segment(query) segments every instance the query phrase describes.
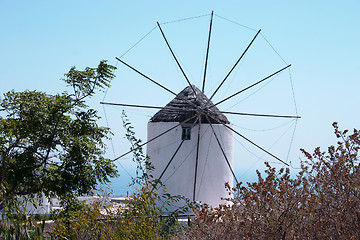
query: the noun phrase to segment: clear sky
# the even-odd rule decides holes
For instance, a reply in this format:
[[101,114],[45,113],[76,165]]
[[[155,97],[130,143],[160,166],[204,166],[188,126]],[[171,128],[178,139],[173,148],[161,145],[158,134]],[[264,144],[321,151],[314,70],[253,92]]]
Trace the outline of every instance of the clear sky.
[[[55,93],[65,90],[65,84],[60,80],[72,65],[82,70],[85,66],[96,66],[101,59],[108,59],[109,63],[118,66],[117,77],[106,95],[101,93],[89,103],[104,117],[103,107],[98,103],[102,100],[123,103],[163,106],[174,97],[117,63],[115,57],[120,56],[160,22],[175,52],[192,82],[199,86],[201,82],[211,10],[215,13],[209,61],[208,78],[205,92],[210,95],[246,47],[258,29],[262,29],[263,36],[258,37],[214,101],[218,101],[232,93],[257,81],[286,65],[266,42],[267,39],[286,62],[291,64],[291,80],[287,70],[264,86],[219,107],[223,110],[257,113],[296,114],[293,102],[292,87],[295,94],[298,114],[302,117],[298,122],[291,150],[288,159],[295,168],[303,157],[298,148],[304,148],[310,151],[317,146],[325,148],[336,141],[333,135],[332,122],[337,121],[342,129],[359,128],[360,110],[359,106],[360,72],[360,1],[324,1],[177,1],[10,1],[0,0],[0,94],[13,89],[17,91],[33,89]],[[154,29],[148,36],[122,58],[177,93],[187,85],[169,53],[158,29]],[[231,117],[231,121],[242,133],[283,158],[287,158],[288,146],[291,141],[294,122]],[[236,154],[235,161],[238,174],[245,179],[250,179],[256,168],[262,168],[262,160],[275,161],[238,139],[235,142]],[[100,124],[109,125],[115,134],[113,144],[114,152],[109,142],[109,157],[120,155],[127,147],[121,123],[121,108],[105,107],[108,123],[103,119]],[[146,124],[153,111],[126,110],[139,138],[146,139]],[[186,21],[164,24],[169,21],[202,15],[206,16]],[[131,160],[125,159],[121,165],[132,173]],[[128,174],[120,167],[120,174],[124,177]],[[239,24],[232,23],[223,18],[231,20]],[[126,191],[126,187],[121,187],[121,191]],[[122,184],[127,181],[121,178]]]

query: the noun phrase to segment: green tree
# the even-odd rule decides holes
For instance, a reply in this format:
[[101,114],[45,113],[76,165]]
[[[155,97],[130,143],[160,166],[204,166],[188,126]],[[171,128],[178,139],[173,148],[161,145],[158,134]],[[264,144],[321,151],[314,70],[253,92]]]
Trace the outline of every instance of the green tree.
[[115,167],[111,160],[103,157],[105,146],[103,141],[110,133],[109,129],[97,125],[98,116],[96,111],[88,107],[85,101],[94,94],[96,90],[100,90],[110,85],[110,81],[114,78],[112,71],[116,68],[102,60],[96,68],[87,68],[83,71],[79,71],[73,66],[63,79],[72,90],[71,93],[65,92],[53,95],[38,91],[6,92],[0,102],[0,210],[5,208],[9,209],[13,207],[18,196],[27,196],[44,195],[48,197],[56,196],[63,200],[69,199],[78,194],[89,194],[100,183],[108,182],[109,178],[117,175]]
[[[127,197],[124,205],[119,205],[103,201],[104,198],[94,201],[92,205],[88,206],[78,206],[70,212],[70,216],[64,216],[60,213],[58,218],[55,221],[55,226],[52,235],[62,239],[163,239],[169,239],[182,230],[182,226],[177,222],[177,215],[187,212],[192,205],[186,205],[169,215],[163,215],[163,208],[165,208],[174,201],[185,200],[184,197],[167,194],[160,195],[156,193],[156,189],[162,186],[161,180],[151,180],[151,174],[153,167],[148,159],[142,150],[142,141],[135,137],[134,129],[124,112],[122,113],[123,125],[126,130],[125,136],[130,143],[133,151],[133,160],[136,164],[137,168],[136,175],[132,180],[131,185],[136,188],[134,193]],[[161,208],[157,203],[160,199],[164,204]]]

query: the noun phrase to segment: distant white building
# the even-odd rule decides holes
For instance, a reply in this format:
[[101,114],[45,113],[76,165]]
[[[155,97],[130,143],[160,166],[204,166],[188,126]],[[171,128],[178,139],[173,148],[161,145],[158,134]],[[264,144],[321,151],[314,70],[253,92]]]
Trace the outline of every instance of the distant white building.
[[[44,196],[33,199],[32,201],[27,201],[26,197],[21,197],[23,205],[24,211],[28,214],[35,214],[44,215],[49,214],[53,211],[56,210],[61,209],[60,199],[56,198],[51,198],[50,201]],[[116,197],[112,198],[110,197],[88,196],[81,196],[77,198],[80,201],[90,205],[91,204],[95,202],[93,201],[101,201],[104,206],[106,206],[112,204],[112,203],[117,206],[121,206],[124,205],[127,198],[125,197]]]
[[51,212],[52,208],[51,203],[48,199],[48,198],[43,195],[41,196],[35,196],[33,200],[32,198],[31,200],[26,196],[19,197],[20,202],[22,203],[23,211],[27,214],[38,214],[43,215],[48,214]]

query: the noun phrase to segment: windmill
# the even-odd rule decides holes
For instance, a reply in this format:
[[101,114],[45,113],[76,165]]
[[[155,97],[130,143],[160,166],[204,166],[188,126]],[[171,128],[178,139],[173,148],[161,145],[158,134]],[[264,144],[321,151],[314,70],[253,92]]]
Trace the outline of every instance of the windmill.
[[[202,83],[199,88],[192,84],[190,80],[172,48],[160,23],[158,21],[157,26],[166,45],[188,86],[178,93],[173,91],[120,58],[115,58],[123,65],[175,97],[165,107],[117,103],[102,102],[102,104],[139,108],[154,109],[160,109],[150,120],[148,124],[148,140],[138,147],[147,146],[147,153],[155,169],[152,174],[154,178],[162,181],[165,185],[168,193],[176,195],[182,195],[194,201],[200,201],[215,206],[221,203],[221,197],[226,197],[227,193],[224,186],[225,181],[232,185],[234,180],[239,183],[233,169],[233,136],[235,135],[252,145],[282,164],[287,165],[289,164],[273,154],[235,129],[225,115],[237,115],[257,117],[299,119],[299,115],[284,115],[220,111],[218,105],[228,101],[245,92],[271,79],[291,66],[289,64],[267,75],[217,102],[213,103],[214,97],[229,78],[259,35],[262,30],[258,30],[241,55],[237,59],[225,76],[208,98],[205,94],[205,90],[213,22],[213,12],[211,13]],[[135,150],[135,148],[113,159],[114,161],[123,157]]]

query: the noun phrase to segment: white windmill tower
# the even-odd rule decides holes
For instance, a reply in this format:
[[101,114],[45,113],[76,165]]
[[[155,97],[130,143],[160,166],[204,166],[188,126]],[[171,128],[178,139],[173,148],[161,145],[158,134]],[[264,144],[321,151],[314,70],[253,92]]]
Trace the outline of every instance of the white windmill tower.
[[[233,132],[229,130],[226,126],[231,126],[227,118],[219,111],[217,107],[210,108],[207,106],[214,106],[211,102],[196,86],[192,85],[187,87],[182,91],[162,109],[155,114],[150,120],[148,124],[148,140],[155,138],[167,130],[172,129],[171,131],[161,137],[155,139],[147,144],[147,153],[154,168],[152,173],[153,179],[159,179],[164,185],[165,189],[161,188],[158,192],[161,195],[165,191],[172,195],[182,195],[190,200],[208,204],[212,206],[216,206],[225,202],[220,199],[228,196],[224,183],[228,183],[232,187],[234,177],[233,166]],[[171,211],[184,204],[180,202],[169,210]]]
[[[286,165],[288,164],[258,144],[243,135],[232,126],[225,115],[227,114],[256,117],[277,118],[286,118],[299,119],[299,115],[288,115],[266,114],[220,111],[217,106],[268,80],[272,79],[280,73],[291,66],[285,62],[286,66],[266,76],[216,103],[211,102],[213,98],[237,66],[260,33],[259,29],[254,37],[212,94],[208,99],[204,93],[208,58],[209,54],[213,14],[211,12],[210,28],[208,38],[202,86],[201,90],[191,83],[166,38],[160,24],[157,22],[157,27],[160,31],[164,40],[184,78],[189,85],[178,94],[169,89],[119,58],[115,58],[122,64],[176,97],[164,107],[104,102],[102,104],[151,109],[160,109],[150,120],[148,124],[148,140],[137,148],[147,145],[147,153],[155,170],[151,173],[154,179],[159,179],[165,185],[167,193],[184,196],[191,200],[209,204],[215,207],[222,202],[221,198],[229,196],[224,185],[227,181],[231,187],[234,180],[238,182],[233,170],[233,142],[234,136],[239,137],[268,155]],[[115,161],[136,150],[136,147],[114,159]],[[165,189],[160,189],[160,194]],[[169,210],[173,210],[180,204]]]

